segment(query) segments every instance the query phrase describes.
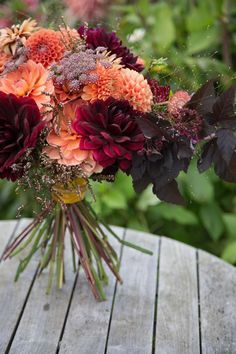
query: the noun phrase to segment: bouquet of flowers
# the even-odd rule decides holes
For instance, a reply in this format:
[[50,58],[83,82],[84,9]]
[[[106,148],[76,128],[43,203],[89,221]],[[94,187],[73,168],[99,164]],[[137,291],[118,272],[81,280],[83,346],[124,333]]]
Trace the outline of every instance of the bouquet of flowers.
[[[39,274],[49,265],[49,290],[52,283],[53,272],[56,267],[58,288],[62,286],[64,279],[64,265],[63,256],[66,233],[71,237],[72,259],[78,254],[80,263],[84,270],[94,295],[98,299],[105,299],[103,284],[107,282],[105,263],[120,281],[118,258],[108,239],[108,233],[118,236],[98,219],[86,197],[87,191],[93,194],[90,181],[113,181],[119,169],[132,177],[135,190],[139,193],[151,184],[157,197],[167,202],[184,203],[175,179],[181,171],[186,172],[193,156],[197,151],[199,172],[203,172],[213,164],[216,174],[226,181],[236,182],[236,138],[234,134],[236,123],[234,112],[234,91],[232,87],[222,93],[216,92],[213,80],[209,81],[193,94],[180,90],[172,92],[169,85],[161,85],[150,73],[150,67],[145,69],[143,60],[133,55],[114,32],[109,33],[103,28],[90,28],[84,25],[77,29],[72,29],[65,25],[55,30],[37,27],[35,20],[28,19],[21,24],[0,30],[0,178],[16,181],[23,190],[31,189],[41,206],[41,210],[31,223],[12,242],[5,251],[4,258],[15,255],[23,249],[30,247],[29,254],[20,262],[16,277],[23,271],[36,251],[41,250]],[[127,244],[145,252],[141,247]]]

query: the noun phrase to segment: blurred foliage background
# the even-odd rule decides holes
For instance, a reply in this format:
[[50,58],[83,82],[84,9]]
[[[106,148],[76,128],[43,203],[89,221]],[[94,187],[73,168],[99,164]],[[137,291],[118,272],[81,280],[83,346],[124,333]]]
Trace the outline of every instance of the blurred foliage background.
[[[126,1],[122,0],[114,1],[104,0],[99,11],[96,11],[96,3],[82,16],[77,4],[84,10],[87,0],[75,0],[55,1],[16,0],[4,2],[0,0],[0,26],[5,26],[25,18],[29,15],[36,17],[43,24],[52,26],[60,22],[60,16],[64,15],[66,22],[74,26],[84,20],[104,25],[110,30],[116,30],[123,41],[133,49],[150,66],[150,73],[162,83],[171,84],[172,89],[185,89],[191,93],[209,78],[217,78],[221,85],[228,86],[236,83],[236,2],[232,0],[175,0],[157,1],[146,0]],[[96,199],[93,203],[96,212],[111,224],[119,225],[167,236],[206,250],[219,256],[236,265],[236,185],[225,183],[219,180],[212,171],[199,175],[194,160],[187,173],[180,175],[178,181],[186,200],[186,207],[167,204],[159,201],[152,193],[151,187],[138,196],[133,190],[130,178],[120,173],[114,183],[92,183]],[[29,193],[15,192],[16,185],[5,181],[0,181],[0,219],[15,218],[19,206],[24,205],[22,216],[34,216],[33,196]]]

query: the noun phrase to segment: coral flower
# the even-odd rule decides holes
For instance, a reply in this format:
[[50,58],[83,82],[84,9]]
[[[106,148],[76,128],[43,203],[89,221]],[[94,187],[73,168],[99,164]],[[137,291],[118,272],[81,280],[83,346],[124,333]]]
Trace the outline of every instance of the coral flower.
[[54,89],[52,81],[48,79],[48,72],[41,64],[37,64],[31,60],[22,65],[15,71],[11,72],[7,74],[1,79],[0,84],[0,88],[2,92],[8,93],[12,93],[19,97],[30,97],[34,99],[40,109],[42,109],[44,104],[49,104],[51,99],[50,96],[45,94],[44,92],[51,94],[53,93]]
[[189,101],[191,97],[186,91],[180,91],[182,90],[175,92],[171,98],[170,99],[168,105],[168,112],[171,113],[178,113],[178,111],[182,109],[185,104]]
[[56,62],[61,59],[64,53],[65,49],[63,42],[61,33],[48,29],[42,29],[32,34],[30,38],[26,42],[26,47],[29,51],[28,57],[37,63],[41,63],[45,67],[47,67],[54,62]]
[[124,99],[128,101],[136,111],[137,110],[144,112],[148,112],[151,111],[151,107],[153,103],[153,95],[150,87],[147,81],[142,74],[138,73],[137,71],[131,70],[127,68],[122,68],[120,72],[117,89],[117,93],[120,99]]
[[94,72],[99,78],[96,83],[92,83],[85,86],[83,90],[83,92],[81,96],[83,100],[92,102],[98,99],[103,100],[105,100],[110,97],[118,98],[118,94],[117,87],[118,79],[120,72],[119,68],[117,66],[113,66],[106,68],[100,63],[98,63],[97,66],[96,70]]

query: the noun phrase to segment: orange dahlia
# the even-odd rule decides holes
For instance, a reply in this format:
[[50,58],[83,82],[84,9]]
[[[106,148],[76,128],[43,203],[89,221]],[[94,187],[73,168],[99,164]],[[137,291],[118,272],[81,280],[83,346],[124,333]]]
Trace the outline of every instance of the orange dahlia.
[[135,110],[138,110],[143,112],[147,112],[151,111],[151,107],[153,103],[153,95],[149,85],[147,81],[144,76],[136,71],[126,68],[122,68],[119,73],[119,76],[117,88],[117,92],[119,99],[124,99],[128,101]]
[[105,101],[109,97],[111,96],[115,98],[118,98],[117,84],[120,73],[119,67],[111,65],[111,67],[106,68],[99,62],[95,71],[93,72],[98,76],[98,80],[94,83],[89,84],[84,87],[83,92],[81,96],[83,100],[92,102],[98,99]]
[[10,60],[11,56],[6,54],[5,52],[1,51],[0,52],[0,73],[2,73],[4,69],[6,63]]
[[37,63],[41,63],[45,67],[47,67],[54,62],[60,60],[64,53],[65,49],[62,39],[62,34],[53,30],[47,29],[42,29],[30,35],[30,37],[26,42],[26,47],[29,51],[28,57]]
[[55,130],[51,130],[47,137],[48,146],[44,148],[44,152],[50,159],[55,160],[60,164],[71,166],[75,166],[79,165],[86,176],[89,176],[94,173],[100,173],[103,168],[93,159],[91,151],[83,151],[79,148],[81,137],[72,129],[71,124],[75,118],[75,114],[76,110],[81,104],[81,100],[77,100],[70,103],[65,104],[63,110],[60,115],[60,131],[56,133]]
[[[0,81],[0,90],[8,94],[11,93],[15,94],[18,97],[30,97],[34,99],[40,109],[42,109],[44,104],[49,104],[51,100],[50,94],[53,94],[54,90],[53,84],[51,80],[48,80],[48,71],[44,68],[42,64],[38,64],[31,60],[30,60],[23,64],[15,71],[6,74]],[[48,95],[44,93],[44,92],[50,93]]]
[[82,41],[79,34],[78,34],[77,30],[73,29],[72,29],[68,26],[66,27],[61,27],[59,28],[62,42],[67,49],[73,49],[78,42],[81,42],[82,45]]

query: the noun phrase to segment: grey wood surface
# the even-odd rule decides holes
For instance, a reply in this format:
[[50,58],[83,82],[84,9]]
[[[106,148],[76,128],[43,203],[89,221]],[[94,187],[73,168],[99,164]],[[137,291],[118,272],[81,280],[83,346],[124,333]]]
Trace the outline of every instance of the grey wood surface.
[[[119,285],[110,274],[110,283],[106,288],[107,300],[99,303],[94,300],[87,283],[82,268],[75,275],[70,260],[70,247],[66,247],[65,253],[66,261],[66,284],[62,290],[56,289],[55,283],[50,295],[46,295],[47,271],[37,278],[37,255],[32,261],[17,283],[14,282],[14,275],[21,256],[0,263],[0,353],[41,354],[154,354],[236,353],[236,269],[217,258],[206,253],[169,239],[131,230],[115,228],[120,237],[153,250],[154,256],[148,256],[126,247],[122,247],[110,237],[121,258],[121,267],[120,272],[125,284]],[[14,221],[0,222],[0,257],[11,238],[27,225],[29,220],[23,219],[19,222]]]

